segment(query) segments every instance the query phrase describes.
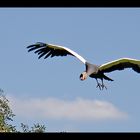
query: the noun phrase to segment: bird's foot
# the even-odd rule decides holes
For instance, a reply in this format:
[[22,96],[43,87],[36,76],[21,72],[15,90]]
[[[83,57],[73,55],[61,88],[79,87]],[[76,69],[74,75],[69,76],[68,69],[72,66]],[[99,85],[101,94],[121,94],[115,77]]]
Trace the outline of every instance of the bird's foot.
[[102,85],[99,83],[98,82],[96,88],[100,87],[98,88],[101,90],[102,89]]
[[97,83],[96,89],[97,88],[99,87],[100,90],[103,90],[105,88],[107,91],[107,87],[103,84]]
[[107,87],[103,84],[101,86],[103,91],[104,87],[107,91]]

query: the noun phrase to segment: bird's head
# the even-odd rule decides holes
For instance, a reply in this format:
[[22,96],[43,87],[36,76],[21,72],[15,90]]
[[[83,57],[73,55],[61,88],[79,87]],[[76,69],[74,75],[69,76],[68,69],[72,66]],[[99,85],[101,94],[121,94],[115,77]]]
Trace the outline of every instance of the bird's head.
[[80,80],[82,80],[82,81],[88,78],[86,77],[88,76],[86,72],[84,72],[80,74]]

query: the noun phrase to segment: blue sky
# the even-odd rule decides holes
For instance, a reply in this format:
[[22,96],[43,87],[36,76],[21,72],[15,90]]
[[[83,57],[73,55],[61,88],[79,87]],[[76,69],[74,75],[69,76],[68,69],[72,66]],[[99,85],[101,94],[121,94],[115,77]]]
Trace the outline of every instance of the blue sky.
[[79,132],[120,132],[140,131],[140,113],[139,108],[140,104],[139,99],[140,99],[139,88],[140,75],[130,69],[126,69],[123,71],[116,71],[106,74],[114,80],[113,82],[105,81],[105,83],[108,88],[109,89],[101,91],[96,88],[96,83],[95,79],[88,78],[86,81],[79,81],[79,75],[85,70],[85,66],[77,59],[71,56],[65,57],[58,57],[38,60],[37,55],[32,52],[28,53],[26,47],[34,43],[39,42],[50,43],[64,46],[74,50],[90,62],[96,64],[102,64],[123,57],[128,57],[138,59],[140,59],[140,38],[140,8],[0,8],[0,17],[1,21],[0,26],[0,47],[1,51],[0,60],[1,67],[0,78],[0,88],[2,88],[10,102],[13,111],[16,116],[14,119],[14,124],[19,126],[21,122],[31,125],[34,123],[38,123],[45,124],[48,132],[74,131]]

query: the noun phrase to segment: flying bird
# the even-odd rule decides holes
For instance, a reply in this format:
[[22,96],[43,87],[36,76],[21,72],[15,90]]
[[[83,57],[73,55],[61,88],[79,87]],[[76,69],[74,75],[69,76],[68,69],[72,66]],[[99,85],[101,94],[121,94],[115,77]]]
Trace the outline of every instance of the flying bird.
[[[44,59],[49,58],[47,57],[61,56],[65,56],[70,55],[75,57],[81,61],[85,66],[85,71],[81,73],[79,78],[83,81],[83,80],[87,79],[87,77],[95,78],[97,83],[97,86],[100,90],[107,89],[107,88],[104,84],[103,80],[114,81],[103,73],[108,73],[117,70],[123,70],[126,68],[132,68],[135,72],[140,73],[140,60],[128,58],[122,58],[112,61],[109,62],[101,65],[98,65],[90,63],[85,59],[81,56],[72,50],[66,47],[57,45],[49,44],[40,42],[36,42],[38,43],[31,45],[26,48],[28,48],[28,52],[33,51],[34,51],[34,53],[38,54],[38,58],[44,57]],[[101,83],[99,83],[98,79],[102,80],[101,81]]]

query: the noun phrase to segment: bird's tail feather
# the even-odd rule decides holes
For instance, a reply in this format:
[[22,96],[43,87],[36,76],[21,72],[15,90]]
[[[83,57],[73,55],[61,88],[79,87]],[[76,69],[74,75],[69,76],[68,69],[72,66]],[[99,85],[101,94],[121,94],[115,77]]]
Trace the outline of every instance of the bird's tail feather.
[[114,81],[114,80],[110,78],[105,75],[104,76],[103,78],[106,80],[110,81]]

